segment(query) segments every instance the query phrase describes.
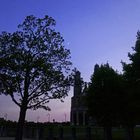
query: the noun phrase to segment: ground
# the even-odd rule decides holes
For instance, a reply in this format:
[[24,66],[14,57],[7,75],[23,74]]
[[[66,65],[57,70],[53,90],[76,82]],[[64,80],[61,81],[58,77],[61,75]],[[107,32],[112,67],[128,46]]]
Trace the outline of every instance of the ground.
[[[0,140],[14,140],[14,138],[8,137],[0,137]],[[22,139],[25,140],[34,140],[32,139]]]

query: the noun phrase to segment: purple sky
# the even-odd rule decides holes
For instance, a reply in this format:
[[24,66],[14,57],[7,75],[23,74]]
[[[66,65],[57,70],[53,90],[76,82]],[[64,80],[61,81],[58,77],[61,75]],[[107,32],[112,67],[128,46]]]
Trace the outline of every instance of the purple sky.
[[[16,31],[17,25],[23,21],[26,16],[32,14],[38,17],[42,17],[46,15],[52,16],[57,22],[56,28],[63,36],[65,40],[66,47],[70,49],[72,58],[73,66],[78,68],[81,72],[81,74],[85,81],[89,81],[90,77],[93,72],[94,65],[97,63],[99,64],[108,62],[112,67],[120,72],[122,69],[120,64],[121,60],[128,62],[127,53],[131,51],[131,47],[135,45],[136,33],[140,27],[139,18],[140,20],[140,0],[0,0],[0,31],[6,31],[11,32]],[[52,101],[50,105],[53,111],[49,112],[52,121],[53,118],[57,121],[65,121],[65,114],[67,114],[67,120],[69,120],[70,108],[70,99],[72,95],[72,89],[67,98],[66,98],[64,103],[57,101]],[[11,102],[10,97],[0,96],[0,117],[3,117],[6,112],[8,115],[8,119],[17,120],[18,116],[18,108]],[[39,115],[39,121],[48,121],[47,112],[42,110],[36,111],[28,111],[26,119],[36,121]]]

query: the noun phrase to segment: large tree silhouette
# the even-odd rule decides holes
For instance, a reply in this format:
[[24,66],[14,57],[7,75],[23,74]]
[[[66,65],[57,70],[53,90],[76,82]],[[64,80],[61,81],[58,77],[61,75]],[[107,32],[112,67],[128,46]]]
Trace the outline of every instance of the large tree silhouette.
[[125,124],[128,128],[128,136],[130,140],[133,140],[134,136],[134,133],[133,128],[135,125],[140,123],[140,112],[139,114],[140,106],[140,92],[139,94],[140,88],[140,33],[138,30],[137,34],[137,38],[135,46],[136,47],[132,47],[133,51],[133,53],[128,53],[128,56],[130,61],[131,62],[127,63],[122,62],[123,66],[124,76],[125,82],[125,86],[126,100],[125,111],[123,115],[124,118],[123,119]]
[[108,140],[112,140],[112,136],[111,129],[112,126],[116,125],[117,121],[120,116],[119,116],[121,108],[122,101],[121,100],[122,93],[121,89],[122,84],[121,83],[122,80],[121,75],[120,75],[115,71],[114,71],[112,67],[110,67],[108,63],[100,66],[96,64],[94,70],[94,72],[91,78],[91,81],[89,85],[87,97],[87,102],[89,114],[91,116],[96,120],[98,124],[104,126],[105,134],[105,138]]
[[2,32],[0,36],[0,93],[3,94],[10,95],[13,101],[16,105],[20,107],[20,111],[16,136],[15,140],[21,140],[22,138],[23,128],[27,109],[32,109],[37,110],[35,109],[42,108],[47,110],[50,108],[46,104],[50,99],[54,99],[58,98],[60,99],[66,96],[69,89],[70,82],[68,74],[71,65],[70,58],[70,51],[64,48],[64,40],[58,31],[57,33],[54,28],[56,23],[54,19],[46,15],[44,18],[37,18],[32,15],[26,17],[23,23],[18,26],[18,30],[13,33]]

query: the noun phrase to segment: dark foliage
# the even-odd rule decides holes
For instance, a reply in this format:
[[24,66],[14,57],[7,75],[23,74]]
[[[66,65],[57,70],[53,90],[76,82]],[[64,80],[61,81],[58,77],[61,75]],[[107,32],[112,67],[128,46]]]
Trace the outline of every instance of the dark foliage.
[[119,113],[121,109],[121,104],[123,96],[122,89],[122,76],[120,75],[109,66],[109,64],[105,64],[105,65],[98,66],[100,65],[95,65],[94,73],[93,74],[91,78],[91,84],[90,82],[87,98],[87,102],[89,110],[89,114],[95,118],[99,124],[105,125],[109,125],[111,126],[116,124],[118,122],[116,121],[119,116]]
[[0,88],[0,94],[10,95],[14,103],[20,107],[20,116],[19,118],[20,126],[24,124],[26,113],[26,109],[32,109],[37,110],[35,109],[41,108],[49,110],[49,108],[46,104],[50,99],[54,99],[58,98],[60,99],[66,96],[70,86],[70,81],[68,73],[70,69],[71,63],[69,60],[70,58],[70,51],[64,48],[64,40],[60,33],[55,31],[54,27],[56,23],[54,19],[46,15],[44,18],[37,18],[31,15],[26,17],[23,23],[18,26],[18,30],[13,33],[2,32],[0,36]]

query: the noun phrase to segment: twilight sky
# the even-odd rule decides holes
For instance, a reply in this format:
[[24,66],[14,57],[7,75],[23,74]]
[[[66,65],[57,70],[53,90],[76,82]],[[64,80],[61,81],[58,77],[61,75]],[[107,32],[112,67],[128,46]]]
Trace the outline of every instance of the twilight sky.
[[[121,72],[121,60],[128,62],[127,53],[131,51],[131,47],[135,45],[136,36],[136,32],[140,29],[140,0],[0,0],[0,32],[3,31],[11,32],[16,31],[17,25],[23,21],[26,16],[32,14],[38,17],[44,17],[44,15],[48,15],[53,17],[56,21],[56,29],[61,33],[65,40],[65,47],[70,49],[72,58],[73,66],[78,68],[81,72],[81,74],[85,81],[89,81],[90,77],[93,72],[94,65],[97,63],[100,64],[108,62],[115,69]],[[69,120],[70,108],[70,99],[72,95],[72,89],[67,98],[66,98],[64,104],[59,101],[51,101],[49,106],[53,109],[50,113],[43,110],[33,111],[28,111],[27,114],[26,119],[30,121],[37,121],[37,117],[42,122],[48,121],[48,113],[50,114],[51,118],[61,122],[65,120],[65,113],[66,115],[66,119]],[[9,97],[2,96],[0,98],[0,117],[4,117],[7,112],[7,118],[13,120],[17,120],[19,111],[18,107],[14,105]]]

